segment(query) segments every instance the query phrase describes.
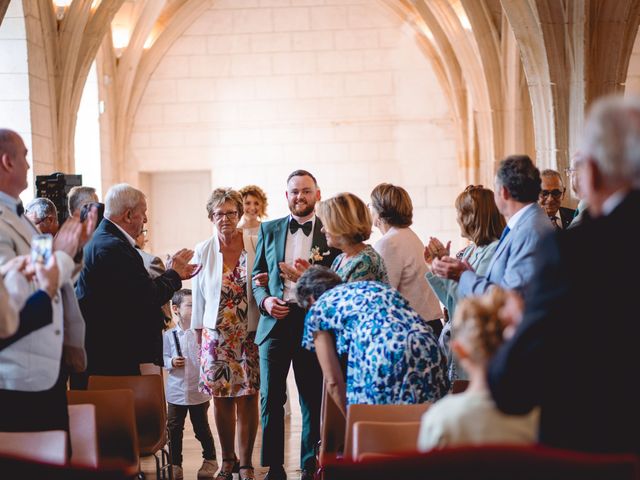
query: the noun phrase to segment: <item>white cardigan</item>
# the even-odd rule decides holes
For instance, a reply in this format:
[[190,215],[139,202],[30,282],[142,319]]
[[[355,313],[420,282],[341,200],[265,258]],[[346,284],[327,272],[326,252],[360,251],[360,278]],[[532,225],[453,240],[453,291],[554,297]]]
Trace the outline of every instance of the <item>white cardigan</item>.
[[[217,233],[215,231],[212,237],[196,246],[193,262],[202,264],[202,270],[192,279],[193,303],[191,325],[191,329],[200,329],[204,327],[212,329],[216,328],[221,293],[223,265],[223,259]],[[255,249],[258,238],[243,231],[244,247],[247,253],[247,272],[248,332],[256,331],[259,318],[259,311],[253,296],[252,285],[252,273],[255,257]]]

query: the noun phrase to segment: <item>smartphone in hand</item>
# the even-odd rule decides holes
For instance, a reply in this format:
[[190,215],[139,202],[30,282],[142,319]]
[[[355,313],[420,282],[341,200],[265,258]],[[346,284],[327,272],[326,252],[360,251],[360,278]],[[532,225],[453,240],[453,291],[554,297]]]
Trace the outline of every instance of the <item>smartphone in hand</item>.
[[33,237],[31,243],[31,259],[32,263],[47,263],[51,257],[52,253],[53,243],[53,236],[50,234],[41,234]]

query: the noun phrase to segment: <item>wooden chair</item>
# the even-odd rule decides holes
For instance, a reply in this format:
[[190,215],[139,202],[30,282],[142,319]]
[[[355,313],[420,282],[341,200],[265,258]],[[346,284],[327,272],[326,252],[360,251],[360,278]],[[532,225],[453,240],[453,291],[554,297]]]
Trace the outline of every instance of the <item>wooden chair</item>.
[[92,404],[79,404],[77,405],[69,405],[68,409],[69,413],[69,431],[72,454],[70,460],[71,464],[77,466],[98,468],[98,440],[96,420],[96,407]]
[[49,464],[58,465],[65,465],[67,462],[67,433],[62,430],[55,430],[53,431],[21,432],[0,432],[0,454],[17,458],[29,461],[36,461]]
[[468,388],[469,382],[468,380],[454,380],[452,387],[451,393],[454,394],[462,393],[463,392]]
[[428,402],[423,404],[399,405],[375,405],[355,404],[348,406],[347,415],[345,436],[344,455],[345,459],[351,459],[351,455],[353,451],[353,426],[356,422],[363,421],[388,422],[419,422],[423,414],[430,407]]
[[67,392],[68,401],[70,405],[91,404],[95,406],[95,414],[98,442],[98,468],[117,468],[122,471],[126,477],[139,473],[139,456],[138,437],[135,416],[133,391],[126,389],[118,390],[106,390],[78,391],[72,390]]
[[127,474],[124,470],[116,466],[107,468],[91,468],[69,465],[58,465],[8,456],[0,454],[0,472],[2,472],[1,478],[23,479],[28,480],[35,479],[58,480],[131,480],[137,476],[136,472]]
[[130,389],[134,394],[135,413],[138,435],[140,456],[154,456],[156,467],[157,478],[171,478],[172,474],[169,451],[167,445],[168,438],[167,431],[167,413],[162,376],[154,374],[150,375],[130,376],[89,376],[89,390]]
[[358,421],[354,425],[352,458],[358,461],[383,456],[392,456],[399,453],[415,452],[420,428],[420,422],[380,422]]
[[323,396],[321,408],[321,422],[320,424],[321,436],[319,448],[319,453],[317,457],[318,465],[322,465],[328,456],[334,456],[342,452],[344,444],[346,422],[344,416],[326,389],[326,384],[324,384],[323,391]]
[[552,449],[541,447],[487,446],[444,449],[423,453],[408,454],[389,458],[380,458],[359,462],[330,460],[324,467],[324,478],[330,480],[387,480],[391,479],[414,480],[570,480],[638,480],[640,472],[640,461],[637,455],[625,454],[605,455]]

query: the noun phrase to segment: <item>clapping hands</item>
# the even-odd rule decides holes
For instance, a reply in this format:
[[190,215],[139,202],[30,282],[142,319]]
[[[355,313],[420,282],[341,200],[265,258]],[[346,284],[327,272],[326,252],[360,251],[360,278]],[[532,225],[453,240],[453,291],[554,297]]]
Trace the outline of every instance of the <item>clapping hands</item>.
[[445,256],[450,256],[450,249],[451,241],[449,241],[445,247],[440,240],[434,237],[430,237],[428,243],[425,247],[424,252],[424,259],[428,266],[432,266],[431,265],[434,259],[439,259]]
[[168,259],[167,264],[167,269],[173,269],[179,275],[182,280],[187,280],[198,274],[202,266],[201,264],[192,264],[188,263],[194,255],[194,251],[187,249],[181,249]]

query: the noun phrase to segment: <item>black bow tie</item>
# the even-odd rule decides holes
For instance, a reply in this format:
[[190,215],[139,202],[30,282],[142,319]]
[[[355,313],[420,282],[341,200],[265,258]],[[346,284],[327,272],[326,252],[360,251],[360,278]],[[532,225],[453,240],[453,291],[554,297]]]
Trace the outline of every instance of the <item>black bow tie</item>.
[[16,212],[19,217],[21,217],[24,213],[24,208],[22,202],[19,202],[16,207]]
[[295,219],[291,219],[289,226],[290,231],[293,235],[294,234],[296,233],[298,229],[301,229],[305,236],[309,236],[312,230],[312,221],[307,222],[302,225],[297,221]]

